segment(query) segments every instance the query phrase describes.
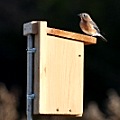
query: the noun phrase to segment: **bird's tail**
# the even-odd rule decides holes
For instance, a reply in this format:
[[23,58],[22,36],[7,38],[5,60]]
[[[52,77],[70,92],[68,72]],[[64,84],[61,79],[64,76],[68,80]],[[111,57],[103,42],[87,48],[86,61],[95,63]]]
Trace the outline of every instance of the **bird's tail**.
[[100,34],[99,36],[103,41],[107,42],[107,39],[105,37]]

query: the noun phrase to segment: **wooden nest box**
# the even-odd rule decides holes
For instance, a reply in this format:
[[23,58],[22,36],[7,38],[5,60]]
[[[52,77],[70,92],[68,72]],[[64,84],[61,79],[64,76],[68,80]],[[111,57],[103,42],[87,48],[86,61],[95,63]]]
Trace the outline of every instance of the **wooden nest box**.
[[35,34],[34,46],[36,50],[34,57],[34,92],[35,96],[33,110],[34,114],[40,114],[67,115],[82,116],[83,110],[83,86],[84,64],[84,45],[92,44],[96,44],[96,38],[89,36],[71,32],[61,30],[47,27],[47,22],[45,21],[34,21],[36,22],[32,22],[24,24],[24,35],[31,34]]

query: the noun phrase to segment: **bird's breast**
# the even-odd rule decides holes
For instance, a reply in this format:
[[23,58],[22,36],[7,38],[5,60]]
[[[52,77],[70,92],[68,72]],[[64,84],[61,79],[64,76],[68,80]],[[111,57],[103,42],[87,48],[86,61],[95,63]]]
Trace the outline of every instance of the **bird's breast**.
[[93,25],[88,22],[82,21],[80,23],[80,27],[83,32],[89,35],[93,35],[97,32],[96,31],[93,26]]

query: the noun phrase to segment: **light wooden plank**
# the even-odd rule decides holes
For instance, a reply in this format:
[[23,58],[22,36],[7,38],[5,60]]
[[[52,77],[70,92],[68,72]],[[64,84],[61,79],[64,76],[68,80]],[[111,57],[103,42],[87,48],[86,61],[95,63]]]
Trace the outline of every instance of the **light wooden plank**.
[[44,97],[40,98],[40,96],[44,96],[44,92],[45,92],[44,88],[40,87],[40,84],[44,84],[41,82],[44,82],[45,78],[43,77],[45,77],[44,73],[43,69],[44,71],[44,67],[46,63],[46,52],[47,54],[46,49],[47,51],[46,46],[46,42],[47,38],[46,40],[47,35],[46,30],[47,26],[47,22],[44,21],[38,22],[38,34],[35,35],[35,47],[36,49],[34,63],[34,90],[35,94],[34,105],[34,114],[40,114],[40,105],[43,109],[44,106],[41,105],[44,105],[40,102],[45,101],[48,99],[43,100],[42,98]]
[[62,30],[53,28],[47,28],[47,32],[48,34],[57,36],[61,37],[70,38],[67,40],[71,39],[80,41],[85,43],[85,45],[92,44],[96,44],[96,42],[97,42],[95,37],[90,36],[76,33]]
[[76,115],[81,115],[83,111],[83,63],[84,53],[83,55],[84,49],[84,43],[75,41],[69,41],[66,39],[56,37],[47,35],[47,41],[44,39],[47,42],[42,43],[41,53],[40,64],[41,67],[40,72],[40,97],[39,112],[42,114],[46,114],[44,113],[51,114],[57,114]]
[[[40,27],[39,25],[40,31],[39,29],[40,38],[39,47],[40,45],[39,54],[39,61],[40,65],[39,68],[40,68],[38,72],[39,72],[39,76],[40,76],[38,85],[39,84],[40,84],[39,93],[40,98],[39,101],[39,105],[38,103],[39,107],[39,113],[41,113],[42,115],[42,111],[45,110],[46,110],[47,105],[43,104],[46,103],[48,103],[46,102],[50,100],[48,100],[47,85],[46,71],[47,55],[47,51],[48,53],[47,48],[48,47],[47,44],[48,44],[47,41],[47,31],[46,33],[47,26],[47,22],[40,22]],[[44,111],[43,115],[44,114],[47,114],[47,111]]]

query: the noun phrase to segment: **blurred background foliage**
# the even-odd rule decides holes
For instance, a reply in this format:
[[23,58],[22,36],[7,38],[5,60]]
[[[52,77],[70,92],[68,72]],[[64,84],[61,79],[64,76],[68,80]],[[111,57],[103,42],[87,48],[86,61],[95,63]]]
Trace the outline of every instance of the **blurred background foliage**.
[[77,14],[82,12],[86,12],[90,14],[99,27],[104,36],[108,39],[108,43],[104,43],[99,37],[96,45],[91,45],[85,46],[85,57],[84,72],[85,70],[84,77],[84,109],[90,101],[96,101],[103,112],[104,112],[105,105],[104,104],[107,97],[106,93],[110,89],[115,89],[119,95],[120,91],[120,53],[119,55],[120,47],[119,32],[120,23],[119,25],[120,17],[120,1],[118,0],[63,0],[5,0],[1,0],[0,3],[0,69],[1,73],[0,78],[1,76],[0,82],[5,84],[8,90],[12,88],[16,88],[19,92],[19,97],[18,102],[19,100],[18,110],[20,114],[25,114],[26,100],[26,43],[27,43],[26,39],[23,35],[23,24],[30,21],[35,20],[39,21],[44,20],[48,22],[48,26],[56,28],[75,32],[82,33],[79,27],[79,19]]

